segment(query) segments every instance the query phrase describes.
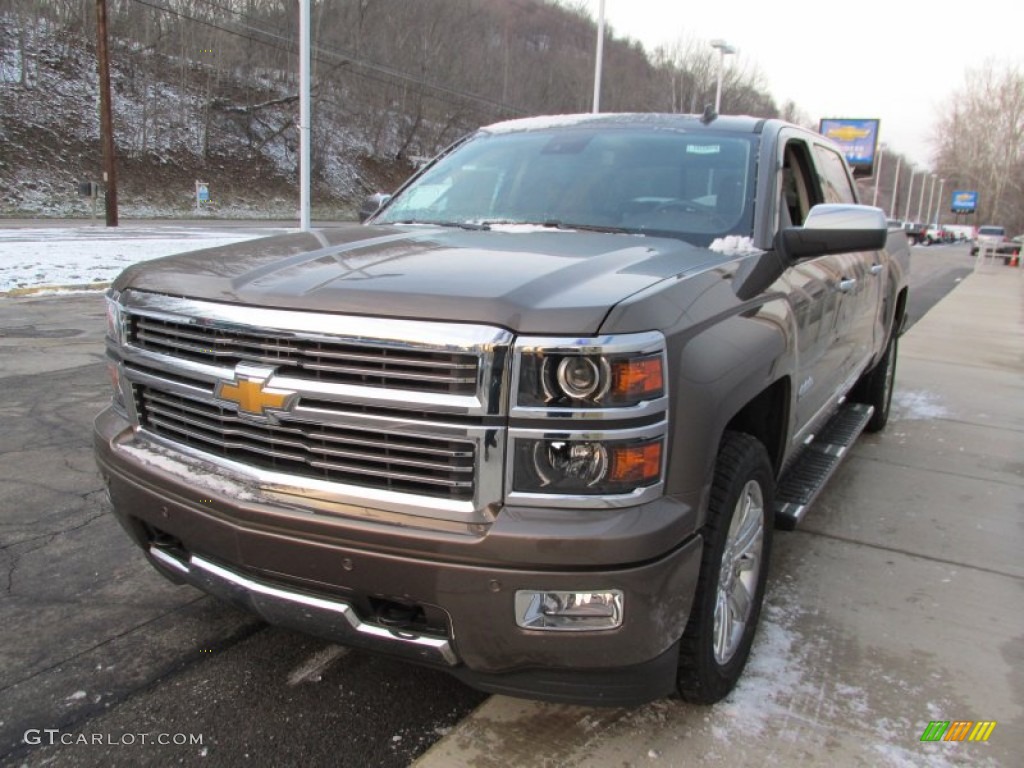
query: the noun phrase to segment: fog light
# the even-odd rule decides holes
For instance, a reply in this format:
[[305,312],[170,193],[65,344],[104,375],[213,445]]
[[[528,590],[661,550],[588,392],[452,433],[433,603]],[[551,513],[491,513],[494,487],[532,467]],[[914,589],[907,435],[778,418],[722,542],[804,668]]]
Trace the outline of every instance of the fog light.
[[517,626],[529,629],[563,631],[590,631],[614,629],[621,626],[623,618],[624,596],[621,590],[614,589],[596,592],[544,591],[518,590],[515,596],[515,609]]

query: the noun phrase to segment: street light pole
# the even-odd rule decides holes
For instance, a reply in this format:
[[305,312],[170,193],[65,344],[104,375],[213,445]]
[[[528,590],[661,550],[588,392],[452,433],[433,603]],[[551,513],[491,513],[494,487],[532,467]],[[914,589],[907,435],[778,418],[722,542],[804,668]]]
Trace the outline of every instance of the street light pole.
[[711,46],[719,51],[719,57],[715,103],[715,112],[717,115],[720,111],[724,62],[724,56],[727,54],[735,54],[738,50],[721,39],[716,39],[711,41]]
[[872,206],[877,207],[879,188],[881,176],[882,163],[884,158],[885,144],[879,144],[878,157],[875,169],[875,182],[872,202]]
[[889,211],[890,213],[890,217],[894,217],[897,213],[898,198],[900,173],[902,162],[902,155],[897,157],[897,164],[895,173],[892,198],[891,198]]
[[592,113],[596,113],[600,112],[600,97],[602,73],[605,23],[605,0],[600,0],[599,9],[598,36],[597,35],[595,69]]
[[932,204],[934,199],[935,185],[937,174],[931,174],[931,186],[929,194],[928,206],[926,210],[926,221],[931,221]]
[[936,228],[938,228],[941,214],[942,196],[945,179],[940,179],[939,191],[936,199],[936,203],[934,219],[934,224]]
[[[924,198],[925,188],[927,184],[927,177],[925,177],[922,182],[922,186],[919,201],[919,205],[917,210],[917,214],[916,221],[921,222],[923,221],[922,215]],[[923,169],[923,173],[927,173],[926,169]]]
[[300,116],[299,121],[300,145],[300,229],[308,232],[311,228],[311,84],[311,44],[310,21],[310,0],[300,0],[299,7],[300,25]]
[[911,170],[911,177],[906,200],[906,203],[903,220],[905,221],[909,220],[909,214],[913,189],[914,181],[918,171]]

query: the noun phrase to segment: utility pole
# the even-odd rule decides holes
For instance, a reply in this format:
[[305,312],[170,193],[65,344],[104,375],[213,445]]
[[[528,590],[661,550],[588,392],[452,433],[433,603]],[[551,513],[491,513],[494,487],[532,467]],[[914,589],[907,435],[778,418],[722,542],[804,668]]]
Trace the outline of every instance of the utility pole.
[[110,84],[107,30],[106,0],[96,0],[97,26],[97,51],[101,102],[100,109],[100,128],[103,157],[103,180],[105,184],[106,227],[118,227],[117,185],[115,147],[113,135],[112,105]]

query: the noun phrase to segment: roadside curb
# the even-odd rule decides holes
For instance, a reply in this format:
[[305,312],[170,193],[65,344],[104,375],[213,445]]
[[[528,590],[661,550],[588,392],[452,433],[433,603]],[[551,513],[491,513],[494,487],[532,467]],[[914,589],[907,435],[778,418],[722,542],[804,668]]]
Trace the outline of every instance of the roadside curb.
[[59,285],[46,285],[16,288],[6,292],[0,292],[0,298],[12,298],[27,297],[47,293],[52,293],[64,291],[100,291],[105,290],[110,287],[111,281],[90,283]]

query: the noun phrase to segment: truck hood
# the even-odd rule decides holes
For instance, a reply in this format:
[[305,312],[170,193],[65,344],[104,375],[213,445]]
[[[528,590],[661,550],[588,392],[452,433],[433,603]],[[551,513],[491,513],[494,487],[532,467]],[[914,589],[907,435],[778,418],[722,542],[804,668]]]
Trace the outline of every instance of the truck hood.
[[471,322],[504,327],[522,333],[596,333],[612,305],[660,281],[727,261],[729,257],[670,238],[512,227],[494,232],[418,226],[353,226],[276,236],[141,263],[126,270],[113,285],[116,290],[132,289],[235,304],[384,317]]

